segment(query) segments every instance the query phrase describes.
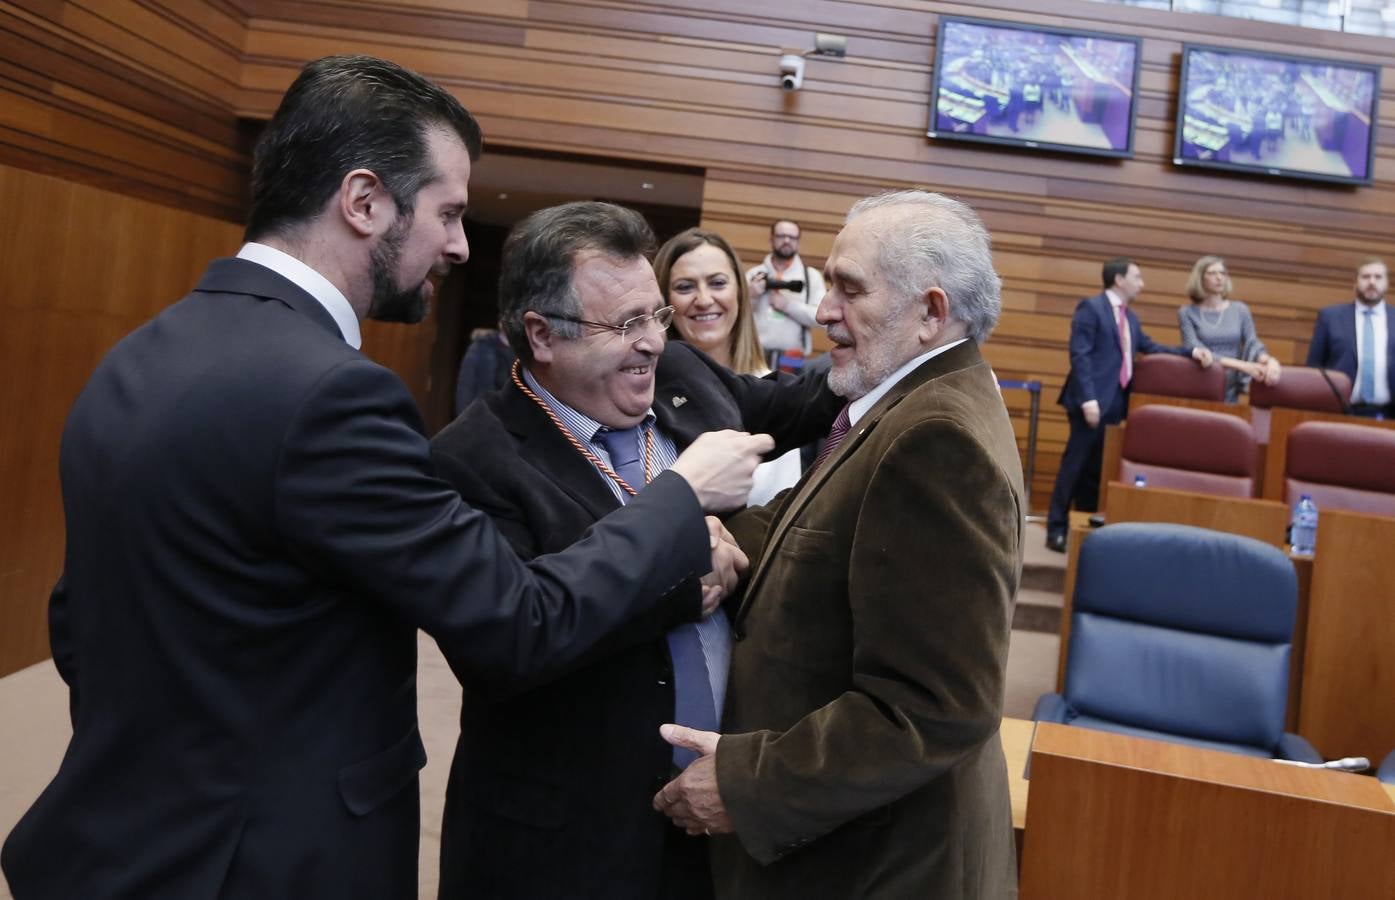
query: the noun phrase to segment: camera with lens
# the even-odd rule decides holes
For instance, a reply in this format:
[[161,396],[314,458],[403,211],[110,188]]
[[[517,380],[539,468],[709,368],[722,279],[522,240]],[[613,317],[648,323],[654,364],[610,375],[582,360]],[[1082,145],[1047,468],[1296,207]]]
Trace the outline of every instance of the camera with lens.
[[799,279],[791,280],[767,279],[766,284],[767,291],[782,290],[786,290],[795,293],[803,293],[805,286],[805,282]]

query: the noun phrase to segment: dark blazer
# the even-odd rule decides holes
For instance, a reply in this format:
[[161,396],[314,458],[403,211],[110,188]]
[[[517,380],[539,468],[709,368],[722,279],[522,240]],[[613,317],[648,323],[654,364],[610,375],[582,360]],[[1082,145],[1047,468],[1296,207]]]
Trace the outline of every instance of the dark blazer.
[[[1348,375],[1355,389],[1357,385],[1358,369],[1358,338],[1356,324],[1355,301],[1325,307],[1319,312],[1316,322],[1306,361],[1306,366],[1339,370]],[[1390,316],[1390,308],[1387,303],[1387,342],[1386,353],[1387,375],[1392,401],[1395,401],[1395,331]]]
[[[1102,411],[1109,410],[1120,390],[1119,373],[1123,360],[1116,318],[1106,292],[1079,301],[1072,319],[1069,342],[1071,366],[1057,401],[1068,409],[1078,409],[1089,400],[1097,400]],[[1130,345],[1135,355],[1142,353],[1162,353],[1188,355],[1183,348],[1159,344],[1142,331],[1137,314],[1126,304],[1126,318],[1131,334]]]
[[711,567],[706,531],[693,491],[677,476],[660,477],[640,500],[593,530],[585,544],[559,556],[522,564],[490,522],[433,475],[419,413],[401,380],[347,345],[323,306],[279,275],[247,260],[214,261],[193,293],[126,337],[107,355],[75,402],[63,434],[60,463],[67,530],[65,573],[51,605],[53,659],[71,688],[73,737],[57,774],[4,846],[4,869],[16,898],[400,898],[416,896],[419,818],[417,774],[426,759],[415,719],[416,627],[429,631],[473,693],[505,690],[572,665],[604,633],[635,619],[652,635],[700,611],[696,599],[668,594],[669,587]]
[[769,900],[820,898],[1003,898],[1015,893],[1016,876],[1006,765],[998,736],[1013,602],[1022,567],[1023,479],[1015,438],[990,368],[970,341],[922,363],[878,401],[827,459],[779,503],[739,513],[728,526],[756,560],[734,627],[736,637],[716,766],[718,786],[736,835],[712,839],[716,897]]
[[[651,807],[652,795],[670,779],[671,749],[659,736],[658,727],[673,718],[672,674],[666,641],[651,634],[619,635],[591,655],[586,666],[544,687],[500,702],[465,690],[460,737],[448,787],[442,838],[441,898],[588,898],[654,900],[668,821]],[[477,402],[431,442],[436,470],[474,506],[490,515],[522,556],[529,557],[566,545],[603,517],[614,515],[621,505],[591,464],[574,449],[533,401],[511,384]],[[826,432],[842,403],[823,387],[824,378],[781,385],[777,380],[735,376],[687,344],[672,342],[657,363],[654,409],[659,424],[682,449],[706,431],[732,428],[775,433],[777,454]],[[678,590],[696,598],[699,588],[695,581]]]

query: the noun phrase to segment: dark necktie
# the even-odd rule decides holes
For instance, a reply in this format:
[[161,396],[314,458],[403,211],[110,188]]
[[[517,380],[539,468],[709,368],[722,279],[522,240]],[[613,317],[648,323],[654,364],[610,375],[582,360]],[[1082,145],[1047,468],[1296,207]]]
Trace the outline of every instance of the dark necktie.
[[850,428],[850,404],[844,406],[835,420],[823,446],[810,469],[810,474],[816,471],[833,452],[846,436]]
[[[673,667],[675,704],[674,722],[703,731],[717,731],[718,725],[707,665],[699,631],[695,622],[677,626],[667,634],[667,640]],[[594,440],[605,447],[611,458],[611,464],[616,473],[637,491],[645,485],[645,466],[641,449],[642,427],[636,426],[627,430],[598,432]],[[698,756],[694,751],[674,747],[672,757],[676,766],[683,769]]]

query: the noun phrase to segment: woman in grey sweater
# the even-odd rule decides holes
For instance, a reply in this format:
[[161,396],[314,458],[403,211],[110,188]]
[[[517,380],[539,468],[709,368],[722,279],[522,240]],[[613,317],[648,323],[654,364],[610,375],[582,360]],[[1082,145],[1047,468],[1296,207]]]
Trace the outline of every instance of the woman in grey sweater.
[[1188,352],[1199,346],[1209,349],[1220,364],[1227,368],[1225,402],[1235,403],[1252,378],[1259,378],[1267,384],[1278,383],[1281,365],[1269,353],[1257,336],[1252,316],[1245,303],[1229,298],[1232,286],[1224,260],[1216,256],[1203,256],[1194,265],[1186,288],[1192,304],[1178,310],[1179,322],[1184,349]]

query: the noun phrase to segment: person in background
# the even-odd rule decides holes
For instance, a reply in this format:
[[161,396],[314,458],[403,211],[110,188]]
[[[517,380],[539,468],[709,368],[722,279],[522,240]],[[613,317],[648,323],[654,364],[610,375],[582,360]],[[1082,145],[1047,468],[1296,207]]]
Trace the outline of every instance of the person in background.
[[[742,269],[735,250],[719,233],[692,227],[667,241],[655,255],[654,270],[661,291],[674,310],[672,329],[685,342],[704,351],[713,360],[739,374],[764,376],[770,373],[758,341],[747,290],[747,284],[738,274]],[[794,449],[758,467],[749,505],[761,505],[799,480],[802,470],[800,449]]]
[[[783,351],[796,350],[806,353],[813,347],[809,329],[819,327],[814,316],[826,288],[820,272],[806,267],[798,252],[802,228],[789,218],[773,222],[771,228],[771,252],[760,264],[746,272],[759,340],[771,369],[777,369],[779,356]],[[799,283],[799,287],[772,289],[768,286],[774,281]]]
[[1069,508],[1094,512],[1097,505],[1105,425],[1116,424],[1125,418],[1136,353],[1166,353],[1191,356],[1202,367],[1212,364],[1212,352],[1201,346],[1189,351],[1156,343],[1144,331],[1130,305],[1145,287],[1140,267],[1129,258],[1121,257],[1107,261],[1102,269],[1103,292],[1080,301],[1072,317],[1069,344],[1071,366],[1057,401],[1067,412],[1070,431],[1053,491],[1048,515],[1046,547],[1057,552],[1065,552]]
[[461,360],[456,386],[454,404],[454,415],[458,416],[476,398],[484,393],[500,388],[507,382],[515,355],[501,329],[476,329],[471,335],[471,340]]
[[1233,287],[1224,260],[1217,256],[1202,256],[1193,267],[1185,288],[1192,304],[1179,308],[1178,315],[1183,349],[1189,354],[1198,347],[1211,351],[1214,361],[1228,368],[1226,376],[1225,401],[1233,404],[1246,389],[1251,378],[1257,378],[1269,385],[1278,384],[1281,372],[1280,364],[1268,351],[1257,336],[1253,319],[1247,304],[1229,297]]
[[1332,368],[1346,373],[1352,379],[1351,410],[1356,415],[1378,418],[1395,416],[1395,330],[1389,327],[1385,297],[1388,286],[1388,269],[1384,261],[1373,257],[1362,262],[1357,271],[1355,287],[1355,302],[1341,303],[1321,309],[1316,321],[1306,363],[1309,367]]

